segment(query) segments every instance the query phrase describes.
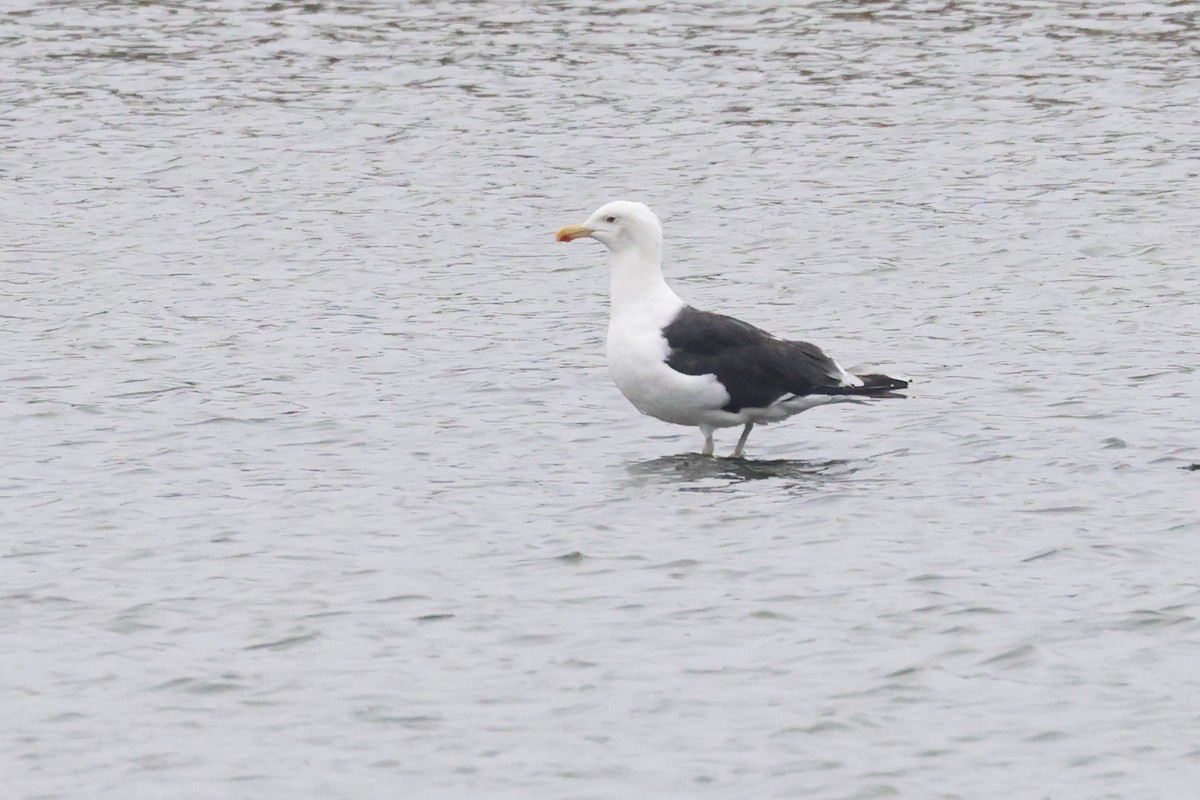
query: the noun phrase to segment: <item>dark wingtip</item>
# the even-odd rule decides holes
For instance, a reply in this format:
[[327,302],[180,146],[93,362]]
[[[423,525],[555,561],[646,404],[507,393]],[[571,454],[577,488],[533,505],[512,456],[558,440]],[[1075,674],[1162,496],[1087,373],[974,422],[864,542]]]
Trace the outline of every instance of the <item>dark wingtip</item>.
[[869,392],[879,392],[899,390],[907,388],[910,383],[906,380],[898,379],[880,374],[857,375],[863,382],[863,389]]

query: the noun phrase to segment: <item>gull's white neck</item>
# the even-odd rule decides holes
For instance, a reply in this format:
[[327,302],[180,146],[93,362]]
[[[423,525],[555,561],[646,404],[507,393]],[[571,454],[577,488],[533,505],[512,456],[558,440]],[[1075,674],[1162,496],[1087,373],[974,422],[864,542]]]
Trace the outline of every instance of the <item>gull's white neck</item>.
[[637,247],[630,247],[611,253],[610,298],[610,318],[614,319],[631,313],[676,312],[685,304],[665,282],[661,267],[662,243],[642,243]]

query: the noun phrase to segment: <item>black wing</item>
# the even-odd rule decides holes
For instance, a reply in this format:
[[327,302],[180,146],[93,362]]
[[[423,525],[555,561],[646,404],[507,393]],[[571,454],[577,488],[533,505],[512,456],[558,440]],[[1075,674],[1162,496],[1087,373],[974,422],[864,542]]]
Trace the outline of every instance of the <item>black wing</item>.
[[859,388],[842,384],[842,371],[835,362],[816,346],[805,342],[781,340],[754,326],[731,317],[685,307],[663,331],[670,349],[666,362],[672,369],[687,375],[714,374],[731,396],[724,410],[736,413],[743,408],[760,408],[768,406],[783,397],[816,394],[874,394],[901,388],[907,385],[902,381],[874,375]]

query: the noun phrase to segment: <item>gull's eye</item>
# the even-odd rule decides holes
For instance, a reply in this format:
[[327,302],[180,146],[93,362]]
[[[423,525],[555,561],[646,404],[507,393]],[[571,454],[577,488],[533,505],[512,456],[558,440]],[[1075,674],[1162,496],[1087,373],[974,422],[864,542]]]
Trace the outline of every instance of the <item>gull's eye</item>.
[[616,221],[616,217],[611,215],[605,218],[605,222],[610,223],[615,223]]

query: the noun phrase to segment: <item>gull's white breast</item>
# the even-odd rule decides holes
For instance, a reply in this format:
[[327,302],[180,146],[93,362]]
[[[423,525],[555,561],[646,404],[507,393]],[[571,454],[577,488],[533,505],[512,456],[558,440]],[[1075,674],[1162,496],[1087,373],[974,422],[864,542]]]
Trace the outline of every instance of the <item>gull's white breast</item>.
[[732,415],[720,410],[729,400],[729,395],[713,375],[692,376],[680,373],[667,365],[669,346],[661,330],[678,314],[678,307],[647,308],[643,306],[613,317],[610,322],[607,340],[607,361],[611,377],[624,396],[641,412],[667,422],[685,425],[729,425]]

